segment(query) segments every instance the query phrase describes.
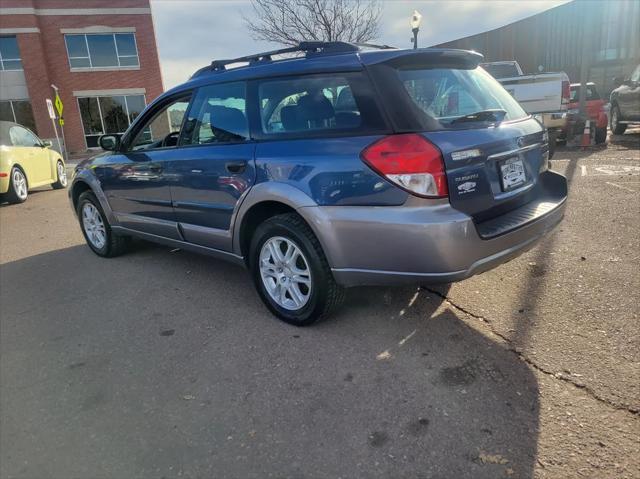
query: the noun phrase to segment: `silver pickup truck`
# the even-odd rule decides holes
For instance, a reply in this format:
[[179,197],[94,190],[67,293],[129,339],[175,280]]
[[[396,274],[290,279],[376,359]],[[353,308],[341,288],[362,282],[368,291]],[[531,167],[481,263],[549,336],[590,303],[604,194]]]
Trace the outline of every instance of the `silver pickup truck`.
[[525,75],[517,61],[500,61],[480,64],[483,68],[501,83],[504,87],[521,105],[527,112],[540,118],[552,137],[556,137],[559,132],[565,128],[567,120],[567,111],[570,100],[570,83],[569,78],[565,72],[551,73],[541,73],[529,75]]

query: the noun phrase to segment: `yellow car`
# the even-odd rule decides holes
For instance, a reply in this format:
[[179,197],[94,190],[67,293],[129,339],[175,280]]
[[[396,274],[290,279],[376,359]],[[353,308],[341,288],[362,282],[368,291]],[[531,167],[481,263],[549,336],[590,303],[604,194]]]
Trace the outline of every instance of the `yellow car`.
[[65,188],[67,184],[67,176],[64,162],[61,156],[55,151],[50,149],[51,142],[40,140],[36,135],[26,128],[14,122],[0,121],[0,194],[4,200],[14,203],[21,203],[26,200],[30,189],[50,184],[55,189]]

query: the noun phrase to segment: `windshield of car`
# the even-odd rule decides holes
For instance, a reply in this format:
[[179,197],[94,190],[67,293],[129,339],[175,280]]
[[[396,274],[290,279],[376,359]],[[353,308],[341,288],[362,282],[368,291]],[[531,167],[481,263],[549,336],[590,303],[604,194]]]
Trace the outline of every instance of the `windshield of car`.
[[489,115],[478,115],[476,122],[455,122],[459,118],[488,110],[502,110],[506,113],[500,117],[501,121],[511,121],[524,118],[528,116],[524,110],[518,103],[502,86],[498,81],[481,68],[470,69],[402,69],[396,70],[407,92],[415,104],[429,117],[437,122],[443,128],[463,127],[468,128],[475,123],[484,125],[488,122],[495,122],[495,116]]
[[[599,100],[600,98],[594,85],[587,85],[585,100],[587,101],[594,100]],[[580,90],[579,86],[571,86],[570,97],[570,103],[579,102],[579,94]]]

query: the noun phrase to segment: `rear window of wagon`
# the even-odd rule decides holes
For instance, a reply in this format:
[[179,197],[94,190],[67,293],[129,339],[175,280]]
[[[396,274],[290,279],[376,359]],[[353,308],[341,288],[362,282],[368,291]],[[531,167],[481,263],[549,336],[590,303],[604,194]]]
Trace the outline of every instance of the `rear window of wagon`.
[[[503,121],[510,121],[526,118],[528,115],[518,103],[502,86],[498,81],[481,68],[471,69],[429,68],[414,69],[410,68],[397,69],[397,76],[414,104],[429,118],[429,123],[441,129],[474,127],[474,123],[465,123],[458,126],[451,123],[458,118],[480,111],[491,109],[498,109],[506,111]],[[476,122],[475,126],[484,127],[487,122]]]

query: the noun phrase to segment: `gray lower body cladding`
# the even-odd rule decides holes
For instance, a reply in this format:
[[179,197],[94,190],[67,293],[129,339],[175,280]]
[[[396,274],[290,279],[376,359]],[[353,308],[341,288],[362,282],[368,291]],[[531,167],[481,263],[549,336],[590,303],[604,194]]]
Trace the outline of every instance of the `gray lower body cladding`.
[[559,175],[562,181],[557,182],[558,190],[533,202],[522,209],[506,214],[503,222],[511,228],[492,228],[496,235],[490,236],[469,216],[453,208],[446,202],[409,201],[406,205],[398,207],[309,207],[298,210],[313,227],[321,241],[337,282],[345,286],[442,283],[458,281],[493,268],[516,257],[531,248],[562,220],[566,205],[566,181]]

